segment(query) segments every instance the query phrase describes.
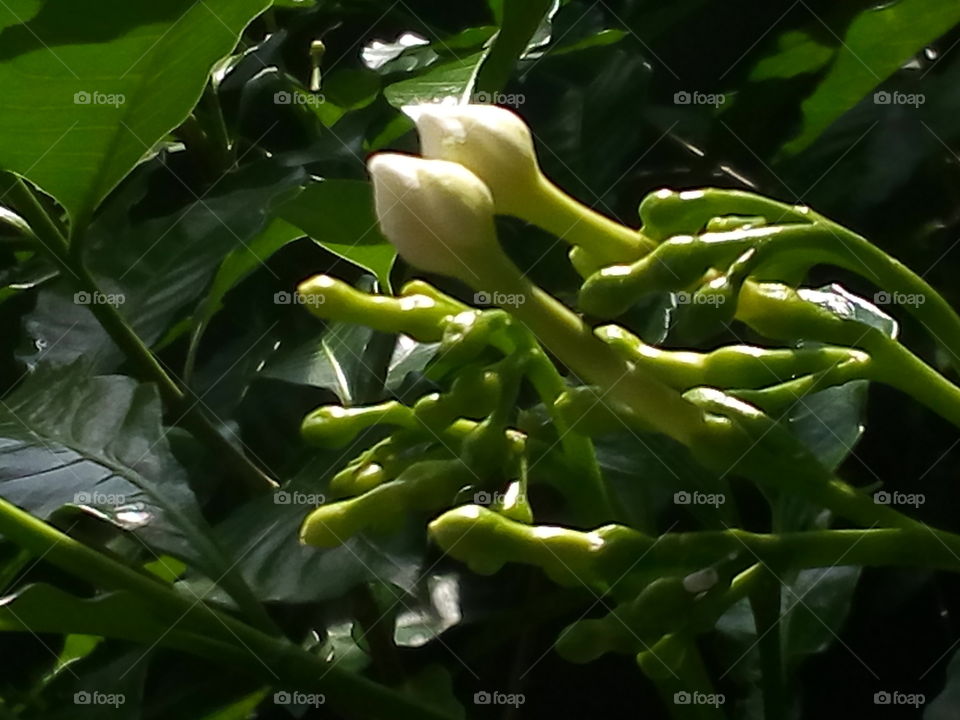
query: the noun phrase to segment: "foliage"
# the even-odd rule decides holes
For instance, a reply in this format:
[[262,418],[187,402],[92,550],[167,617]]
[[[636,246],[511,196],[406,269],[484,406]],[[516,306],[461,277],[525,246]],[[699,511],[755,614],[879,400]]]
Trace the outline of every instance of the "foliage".
[[[945,317],[960,304],[956,275],[958,8],[953,2],[827,3],[473,0],[458,3],[303,0],[134,3],[115,0],[8,0],[0,5],[0,369],[0,646],[13,662],[0,682],[0,717],[428,718],[609,716],[779,718],[915,712],[935,720],[958,713],[954,615],[958,609],[956,451],[958,339]],[[867,374],[825,375],[797,395],[760,395],[739,381],[723,387],[768,411],[749,458],[732,472],[704,449],[610,416],[599,417],[596,436],[555,411],[557,395],[596,407],[588,366],[534,338],[465,283],[421,274],[398,257],[377,223],[365,161],[377,151],[421,152],[407,105],[445,100],[511,106],[529,123],[543,173],[571,196],[631,228],[641,225],[636,206],[660,188],[717,188],[720,203],[764,203],[762,213],[726,210],[705,216],[762,214],[792,243],[795,206],[813,207],[808,256],[797,301],[860,335],[830,344],[879,358]],[[652,288],[639,270],[634,293],[580,278],[557,235],[515,218],[497,217],[499,242],[527,279],[584,314],[611,348],[706,351],[741,343],[818,361],[815,349],[745,314],[703,324],[682,301],[700,286]],[[461,391],[456,418],[495,419],[500,438],[525,437],[523,453],[491,437],[396,432],[378,422],[318,447],[317,407],[375,408],[407,422],[423,397]],[[317,507],[327,512],[371,478],[360,470],[394,442],[394,476],[424,464],[438,472],[413,478],[425,495],[383,493],[374,523],[322,548],[300,543],[301,526]],[[426,294],[449,311],[409,328],[378,305],[337,316],[327,295],[296,292],[317,274],[339,279],[352,299]],[[624,550],[602,565],[572,551],[610,523]],[[868,501],[853,508],[782,463],[790,460]],[[726,499],[722,504],[677,504],[683,493]],[[531,535],[539,524],[566,528],[549,542]],[[740,252],[710,260],[733,277]],[[491,366],[507,380],[505,390],[476,375]],[[910,504],[890,508],[869,499],[877,490]],[[526,508],[503,500],[520,479]],[[654,256],[674,263],[670,243],[660,243]],[[448,319],[472,312],[479,330]]]

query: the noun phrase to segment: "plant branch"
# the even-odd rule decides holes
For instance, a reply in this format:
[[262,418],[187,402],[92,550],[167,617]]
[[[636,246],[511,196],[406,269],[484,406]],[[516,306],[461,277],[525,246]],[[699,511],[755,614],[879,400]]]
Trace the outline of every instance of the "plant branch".
[[[265,676],[264,681],[275,687],[279,682],[300,690],[318,689],[324,693],[334,707],[374,720],[385,717],[401,720],[451,720],[448,716],[414,702],[397,692],[339,668],[283,639],[271,636],[209,606],[202,605],[203,613],[197,613],[198,602],[176,592],[156,579],[138,572],[86,546],[10,503],[0,498],[0,534],[36,556],[70,574],[103,589],[130,592],[143,599],[165,616],[178,620],[188,616],[191,627],[200,629],[203,635],[229,645],[238,653],[248,652],[263,662],[246,663],[246,667]],[[201,656],[209,655],[210,648],[201,643],[201,647],[185,649]]]
[[[262,491],[276,486],[275,482],[256,466],[220,432],[202,410],[197,399],[179,385],[164,368],[115,306],[104,303],[93,303],[88,307],[111,338],[143,375],[156,383],[167,408],[190,429],[192,433],[222,459],[250,491]],[[19,178],[15,178],[10,191],[14,204],[30,225],[38,240],[51,258],[73,281],[77,289],[99,296],[102,292],[96,280],[80,258],[70,252],[69,244],[28,186]]]

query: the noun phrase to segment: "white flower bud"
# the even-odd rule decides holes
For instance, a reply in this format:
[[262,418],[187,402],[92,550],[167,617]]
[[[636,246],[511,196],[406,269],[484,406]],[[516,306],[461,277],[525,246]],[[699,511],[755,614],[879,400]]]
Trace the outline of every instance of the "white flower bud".
[[373,181],[376,213],[383,233],[407,262],[422,270],[458,278],[472,286],[476,283],[489,261],[503,256],[496,237],[493,219],[493,201],[486,185],[467,169],[456,163],[391,153],[373,155],[367,164]]
[[538,163],[530,130],[523,120],[514,112],[498,106],[482,104],[458,105],[422,104],[407,109],[415,121],[420,136],[422,156],[460,163],[480,178],[490,188],[498,213],[523,216],[531,201],[535,202],[540,191],[538,187],[543,180]]
[[651,250],[655,245],[636,231],[613,221],[570,197],[545,177],[539,166],[531,131],[520,116],[505,108],[482,104],[453,105],[424,104],[404,108],[417,124],[423,157],[440,159],[462,164],[488,186],[493,197],[497,213],[515,216],[539,226],[571,244],[584,248],[577,256],[577,266],[586,274],[596,267],[634,261]]

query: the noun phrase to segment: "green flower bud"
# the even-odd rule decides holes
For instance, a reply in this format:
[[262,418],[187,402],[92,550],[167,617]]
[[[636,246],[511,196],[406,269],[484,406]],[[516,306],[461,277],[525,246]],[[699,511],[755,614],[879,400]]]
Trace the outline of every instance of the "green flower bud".
[[389,401],[381,404],[364,407],[347,408],[337,405],[322,406],[304,418],[301,431],[305,439],[313,445],[334,449],[345,447],[361,432],[369,427],[380,424],[389,424],[404,427],[416,427],[412,410],[396,401]]

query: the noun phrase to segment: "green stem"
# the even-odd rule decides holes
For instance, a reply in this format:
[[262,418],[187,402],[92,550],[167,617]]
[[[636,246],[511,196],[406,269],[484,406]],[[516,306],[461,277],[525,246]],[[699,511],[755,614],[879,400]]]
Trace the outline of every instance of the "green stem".
[[[281,638],[273,637],[210,607],[203,605],[204,613],[196,613],[197,602],[174,591],[157,580],[141,574],[84,545],[4,500],[0,499],[0,532],[8,539],[70,574],[104,589],[130,592],[143,599],[163,614],[174,619],[192,615],[191,623],[202,629],[204,634],[217,639],[241,652],[246,651],[263,662],[247,662],[247,669],[260,673],[270,685],[291,684],[290,689],[317,689],[324,692],[335,708],[375,720],[386,717],[408,720],[449,720],[448,716],[412,702],[396,692],[332,665]],[[205,656],[209,651],[203,650],[196,653]]]
[[[104,303],[93,303],[88,307],[108,334],[129,360],[137,366],[142,374],[157,384],[160,393],[169,410],[183,420],[193,434],[217,454],[251,491],[260,491],[277,485],[221,434],[201,409],[196,398],[185,392],[163,367],[115,306]],[[92,295],[102,295],[99,285],[81,258],[71,251],[68,243],[28,186],[19,178],[15,178],[9,192],[16,207],[27,221],[50,257],[68,277],[72,277],[75,287]]]
[[872,365],[871,376],[875,379],[898,389],[914,398],[956,426],[960,428],[960,389],[927,364],[896,340],[891,339],[878,347],[871,349]]
[[557,401],[566,388],[562,377],[548,357],[538,348],[534,348],[529,355],[528,376],[550,415],[559,437],[559,441],[568,461],[584,475],[585,483],[577,483],[576,488],[587,485],[585,496],[591,499],[585,508],[581,501],[576,504],[584,513],[584,523],[589,526],[611,521],[618,517],[598,463],[592,440],[569,425],[557,407]]
[[532,332],[544,347],[556,356],[584,380],[601,388],[607,401],[629,409],[640,424],[665,434],[687,446],[693,441],[704,422],[703,414],[696,406],[681,397],[678,392],[662,383],[647,372],[623,359],[595,335],[592,329],[577,315],[522,275],[509,259],[498,252],[498,256],[490,256],[488,264],[493,271],[485,271],[480,283],[485,283],[489,291],[499,292],[504,296],[522,297],[523,301],[506,309]]
[[755,622],[760,663],[762,670],[762,693],[765,718],[777,718],[786,716],[784,686],[785,682],[781,642],[781,634],[778,626],[781,618],[781,583],[774,573],[765,567],[756,588],[750,592],[750,603]]
[[571,197],[541,175],[541,180],[537,189],[540,202],[530,203],[526,210],[528,220],[568,243],[583,248],[602,265],[610,265],[633,261],[649,252],[657,245],[639,231],[625,226],[599,213]]

